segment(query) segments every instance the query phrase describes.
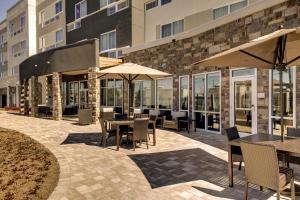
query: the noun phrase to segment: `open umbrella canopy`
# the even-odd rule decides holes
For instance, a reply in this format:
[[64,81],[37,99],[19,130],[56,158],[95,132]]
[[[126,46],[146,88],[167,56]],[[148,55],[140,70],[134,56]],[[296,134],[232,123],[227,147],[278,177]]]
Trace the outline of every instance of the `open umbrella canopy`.
[[125,63],[119,65],[102,70],[101,69],[99,73],[99,77],[100,79],[107,78],[122,78],[130,82],[130,81],[137,80],[152,80],[163,77],[168,76],[170,76],[170,74],[154,69],[136,64],[132,63]]
[[244,44],[215,55],[206,59],[194,63],[194,65],[213,66],[247,67],[274,68],[281,62],[286,66],[294,66],[300,64],[300,28],[293,28],[291,29],[281,29],[269,34],[250,41],[250,42]]

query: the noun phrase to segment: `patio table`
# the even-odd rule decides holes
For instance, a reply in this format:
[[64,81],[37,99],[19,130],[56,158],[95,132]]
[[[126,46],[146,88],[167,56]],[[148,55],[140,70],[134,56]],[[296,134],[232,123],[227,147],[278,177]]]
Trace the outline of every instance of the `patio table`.
[[116,149],[118,152],[119,148],[120,144],[119,145],[120,141],[120,138],[119,127],[123,125],[127,125],[129,126],[134,124],[134,120],[133,120],[127,119],[129,120],[108,120],[106,121],[112,125],[116,126],[117,133],[116,134]]
[[244,137],[234,140],[228,142],[228,171],[229,183],[229,187],[233,187],[233,164],[232,159],[231,146],[240,146],[240,142],[241,140],[254,143],[258,143],[274,145],[276,149],[277,150],[283,152],[287,154],[293,154],[293,156],[298,156],[300,157],[300,138],[286,137],[285,138],[284,142],[281,142],[281,137],[276,135],[264,134],[254,134],[249,136]]
[[[116,149],[118,152],[120,145],[120,138],[119,127],[123,125],[133,126],[132,125],[134,124],[134,120],[132,119],[128,119],[124,120],[108,120],[106,121],[112,125],[116,126],[117,133],[116,134]],[[156,141],[156,135],[154,132],[154,137],[155,137],[154,141]],[[149,121],[149,123],[154,123],[153,121]]]

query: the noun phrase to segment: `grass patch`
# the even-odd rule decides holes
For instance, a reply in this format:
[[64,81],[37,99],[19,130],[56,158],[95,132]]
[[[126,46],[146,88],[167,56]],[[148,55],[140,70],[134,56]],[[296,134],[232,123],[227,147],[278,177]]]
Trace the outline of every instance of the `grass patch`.
[[16,131],[0,128],[0,199],[7,200],[18,199],[23,200],[24,199],[40,200],[47,199],[55,187],[57,183],[59,175],[59,166],[56,158],[46,147],[36,141],[25,135]]

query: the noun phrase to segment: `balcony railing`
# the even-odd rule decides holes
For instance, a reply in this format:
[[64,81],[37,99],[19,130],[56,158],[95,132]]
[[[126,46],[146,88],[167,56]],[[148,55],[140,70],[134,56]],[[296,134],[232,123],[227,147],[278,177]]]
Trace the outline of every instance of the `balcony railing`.
[[16,31],[10,33],[10,36],[13,37],[23,32],[24,31],[24,27],[20,27],[20,29]]
[[61,16],[59,16],[63,13],[61,12],[57,14],[49,19],[48,19],[43,22],[42,21],[42,26],[43,28],[59,20],[60,20]]
[[63,46],[63,41],[59,41],[61,42],[58,42],[54,44],[50,45],[46,47],[41,48],[41,51],[46,51],[50,49],[56,48],[62,46]]

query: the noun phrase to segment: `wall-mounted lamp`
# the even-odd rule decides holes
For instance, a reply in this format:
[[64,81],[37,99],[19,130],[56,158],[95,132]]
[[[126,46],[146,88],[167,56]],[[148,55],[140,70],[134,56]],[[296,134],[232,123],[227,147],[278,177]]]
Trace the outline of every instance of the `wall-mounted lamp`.
[[52,62],[48,61],[45,63],[49,64]]
[[35,68],[39,66],[37,65],[36,63],[34,66]]

